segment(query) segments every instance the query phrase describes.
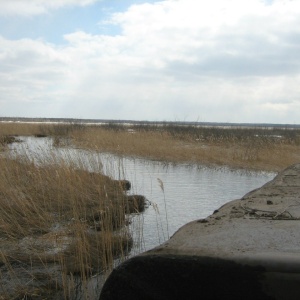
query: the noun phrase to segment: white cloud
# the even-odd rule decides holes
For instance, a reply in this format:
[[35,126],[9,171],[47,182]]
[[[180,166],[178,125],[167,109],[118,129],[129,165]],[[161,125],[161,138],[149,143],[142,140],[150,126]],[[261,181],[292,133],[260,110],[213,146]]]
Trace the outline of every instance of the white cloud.
[[[272,2],[260,0],[243,1],[237,0],[169,0],[150,4],[133,5],[125,12],[112,15],[110,22],[121,27],[121,34],[116,36],[92,35],[81,31],[65,35],[66,46],[60,47],[41,41],[24,40],[12,41],[0,38],[0,80],[1,106],[8,109],[12,100],[19,101],[20,113],[25,112],[36,115],[39,108],[52,117],[58,116],[98,118],[165,120],[184,119],[205,121],[262,122],[286,123],[298,121],[300,116],[299,98],[300,74],[300,6],[298,1],[277,0]],[[27,104],[34,103],[34,110]],[[47,10],[51,6],[44,6]]]
[[28,39],[24,39],[16,41],[10,41],[0,37],[0,81],[1,111],[2,115],[7,109],[7,114],[14,115],[20,115],[30,110],[34,111],[38,106],[42,111],[38,114],[42,114],[43,110],[47,108],[47,103],[52,103],[60,99],[63,94],[66,87],[64,82],[68,76],[68,70],[66,67],[67,58],[64,54],[57,50],[54,46],[41,41],[35,41]]
[[83,6],[91,4],[100,0],[0,0],[0,15],[9,16],[15,15],[30,16],[34,15],[43,14],[53,9],[58,9],[67,6]]

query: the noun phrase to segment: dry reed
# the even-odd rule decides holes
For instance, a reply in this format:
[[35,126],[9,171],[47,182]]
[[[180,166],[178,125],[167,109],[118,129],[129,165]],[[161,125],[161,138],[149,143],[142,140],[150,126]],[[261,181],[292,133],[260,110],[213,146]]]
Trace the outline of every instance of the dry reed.
[[[49,299],[71,299],[75,297],[71,278],[80,278],[81,285],[86,284],[91,275],[112,268],[114,259],[121,256],[125,257],[132,246],[132,239],[126,226],[127,198],[120,183],[100,173],[93,173],[80,169],[61,159],[56,159],[43,165],[37,165],[26,156],[14,158],[7,157],[0,157],[0,237],[1,241],[0,250],[0,266],[2,299],[22,299],[27,297]],[[51,280],[46,279],[51,276]]]
[[266,128],[262,127],[236,128],[203,127],[189,126],[181,126],[176,124],[155,126],[149,125],[140,126],[134,125],[129,126],[112,124],[92,126],[79,124],[44,124],[0,123],[0,141],[11,135],[52,135],[56,146],[68,146],[70,142],[78,147],[82,148],[131,156],[136,156],[156,160],[179,163],[181,162],[195,164],[226,165],[235,168],[244,168],[253,170],[272,171],[278,171],[292,164],[299,162],[300,158],[300,130],[291,128]]
[[244,168],[253,170],[274,171],[278,171],[292,164],[299,162],[300,158],[300,131],[286,129],[278,130],[260,129],[262,128],[250,129],[246,129],[194,128],[195,127],[181,128],[180,126],[168,127],[153,127],[149,126],[145,128],[134,127],[130,128],[124,126],[122,127],[87,127],[86,130],[74,131],[71,134],[73,142],[79,147],[125,155],[142,157],[157,160],[179,163],[181,162],[195,164],[226,165],[235,168]]

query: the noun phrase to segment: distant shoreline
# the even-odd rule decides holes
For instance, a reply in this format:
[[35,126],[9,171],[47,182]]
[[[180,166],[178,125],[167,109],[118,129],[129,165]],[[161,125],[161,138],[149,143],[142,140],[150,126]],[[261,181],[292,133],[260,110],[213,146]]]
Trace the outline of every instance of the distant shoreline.
[[262,128],[264,129],[269,128],[298,129],[300,128],[300,124],[284,124],[262,123],[241,123],[219,122],[206,122],[178,121],[164,121],[126,120],[99,119],[87,119],[65,118],[38,118],[16,117],[0,117],[0,122],[7,122],[30,123],[62,123],[79,124],[94,125],[111,124],[134,125],[167,125],[190,126],[205,127],[240,128]]

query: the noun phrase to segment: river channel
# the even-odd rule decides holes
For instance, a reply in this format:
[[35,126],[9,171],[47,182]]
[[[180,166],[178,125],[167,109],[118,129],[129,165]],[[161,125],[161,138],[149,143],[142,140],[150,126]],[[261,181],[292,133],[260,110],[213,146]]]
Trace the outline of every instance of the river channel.
[[39,157],[43,157],[43,161],[47,161],[47,156],[54,153],[58,156],[67,157],[77,163],[79,167],[83,167],[92,171],[101,171],[105,174],[116,179],[128,179],[132,185],[131,194],[140,194],[145,196],[149,202],[149,206],[144,213],[132,217],[131,231],[135,241],[135,245],[132,255],[148,250],[164,242],[182,226],[191,221],[206,217],[228,201],[240,198],[248,192],[261,186],[275,177],[276,173],[256,172],[250,172],[242,170],[234,170],[224,167],[210,167],[180,164],[163,163],[144,159],[113,155],[108,153],[100,153],[65,147],[61,148],[53,147],[52,138],[44,138],[22,137],[23,143],[15,143],[10,146],[11,153],[26,155],[35,160]]

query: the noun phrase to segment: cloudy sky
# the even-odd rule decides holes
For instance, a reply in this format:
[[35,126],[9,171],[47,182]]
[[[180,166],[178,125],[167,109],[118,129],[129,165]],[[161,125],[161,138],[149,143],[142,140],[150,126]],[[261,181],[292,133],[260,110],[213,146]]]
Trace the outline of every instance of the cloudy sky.
[[300,124],[300,0],[120,0],[0,0],[0,116],[23,117],[54,117],[170,121],[240,122]]

